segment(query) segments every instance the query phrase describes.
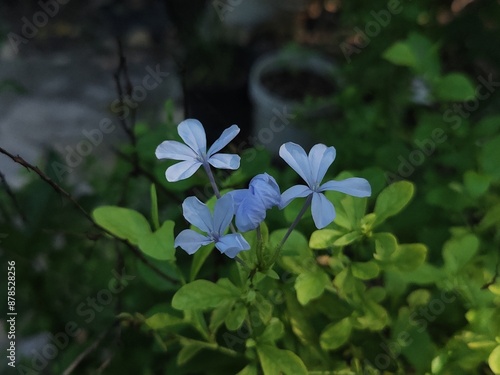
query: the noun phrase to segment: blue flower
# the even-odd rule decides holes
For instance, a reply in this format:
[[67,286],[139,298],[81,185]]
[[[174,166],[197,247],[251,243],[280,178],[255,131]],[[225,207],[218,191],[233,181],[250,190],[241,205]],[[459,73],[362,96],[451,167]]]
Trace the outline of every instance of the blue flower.
[[266,210],[279,205],[281,198],[279,186],[274,178],[266,173],[255,176],[250,182],[249,188],[237,190],[228,193],[233,197],[236,208],[236,225],[240,231],[246,232],[257,228],[266,216]]
[[226,194],[216,201],[213,216],[209,208],[195,197],[189,197],[185,199],[182,205],[184,218],[189,222],[207,234],[204,235],[190,229],[183,230],[176,238],[173,246],[182,248],[189,254],[195,253],[201,246],[213,243],[218,250],[232,259],[241,251],[250,249],[250,246],[241,234],[224,234],[231,222],[234,215],[234,205],[232,197]]
[[335,216],[335,209],[332,203],[323,195],[324,191],[332,190],[337,191],[357,197],[367,197],[371,195],[371,187],[367,180],[362,178],[351,178],[341,181],[329,181],[323,184],[321,182],[330,166],[333,162],[336,156],[336,151],[334,147],[328,147],[322,144],[317,144],[311,148],[308,156],[303,148],[293,142],[289,142],[284,144],[280,147],[279,154],[302,178],[308,185],[297,185],[290,188],[283,193],[280,208],[284,208],[294,199],[300,197],[308,197],[312,195],[312,204],[311,209],[314,222],[318,229],[324,228],[334,220]]
[[188,119],[181,122],[178,126],[178,132],[185,144],[175,141],[163,141],[157,148],[155,154],[158,159],[165,159],[180,160],[181,162],[169,167],[166,172],[166,178],[169,182],[173,182],[189,178],[202,166],[208,168],[209,164],[216,168],[235,170],[239,168],[240,162],[240,158],[238,155],[217,153],[236,137],[240,130],[237,125],[233,125],[225,130],[222,134],[207,151],[206,148],[206,134],[202,125],[198,120],[192,119]]

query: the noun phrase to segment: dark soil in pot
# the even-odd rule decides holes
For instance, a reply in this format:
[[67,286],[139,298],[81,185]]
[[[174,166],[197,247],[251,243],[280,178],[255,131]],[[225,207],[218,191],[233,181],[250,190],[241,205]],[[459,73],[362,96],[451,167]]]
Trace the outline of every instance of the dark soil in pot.
[[263,86],[267,89],[283,99],[301,102],[307,97],[319,98],[333,95],[336,91],[335,85],[326,78],[316,73],[304,70],[295,71],[281,70],[265,72],[260,79]]

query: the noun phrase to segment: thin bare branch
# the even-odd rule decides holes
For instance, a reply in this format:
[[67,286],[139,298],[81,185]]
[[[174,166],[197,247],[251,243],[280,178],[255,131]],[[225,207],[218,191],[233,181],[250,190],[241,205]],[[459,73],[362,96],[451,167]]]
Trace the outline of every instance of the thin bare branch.
[[35,173],[44,181],[48,184],[58,193],[70,201],[86,219],[96,227],[111,236],[118,241],[125,244],[132,252],[135,256],[154,272],[169,282],[177,283],[177,280],[174,279],[167,275],[150,262],[137,248],[133,246],[127,241],[116,236],[105,228],[99,225],[85,209],[65,190],[55,182],[36,166],[29,163],[19,155],[14,155],[1,147],[0,148],[0,153],[6,155],[16,163]]

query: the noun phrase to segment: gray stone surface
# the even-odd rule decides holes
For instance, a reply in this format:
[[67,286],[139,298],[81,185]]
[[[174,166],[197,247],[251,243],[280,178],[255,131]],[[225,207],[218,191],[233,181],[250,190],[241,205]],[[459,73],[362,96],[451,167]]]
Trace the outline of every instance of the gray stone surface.
[[[87,139],[84,134],[98,128],[104,118],[112,120],[115,126],[113,131],[103,135],[103,141],[93,147],[89,155],[103,159],[103,165],[111,165],[113,161],[113,154],[109,147],[125,137],[112,110],[116,106],[117,94],[113,77],[117,64],[117,56],[113,54],[97,55],[93,52],[75,48],[76,49],[52,54],[31,54],[29,58],[4,53],[0,61],[0,81],[10,81],[23,88],[22,92],[11,90],[0,90],[0,146],[13,153],[22,155],[28,162],[41,163],[48,150],[56,150],[64,158],[67,154],[67,147],[74,148]],[[161,116],[165,100],[170,99],[180,102],[181,90],[174,63],[165,60],[160,61],[142,52],[128,58],[129,69],[132,85],[138,94],[131,102],[138,105],[138,117],[152,122]],[[5,174],[9,183],[14,187],[20,187],[25,180],[25,174],[10,160],[0,154],[0,171]],[[156,69],[170,74],[154,89],[144,89],[143,78]]]

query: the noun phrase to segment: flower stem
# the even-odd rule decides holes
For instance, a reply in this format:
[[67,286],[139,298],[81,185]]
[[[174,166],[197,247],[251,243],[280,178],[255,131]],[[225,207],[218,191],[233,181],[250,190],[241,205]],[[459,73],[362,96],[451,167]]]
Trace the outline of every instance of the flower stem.
[[[217,199],[221,199],[221,195],[216,183],[215,180],[214,176],[208,163],[204,163],[203,166],[206,172],[212,187],[215,195]],[[237,257],[233,258],[245,268],[250,270],[250,267],[241,259]],[[230,224],[230,228],[232,232],[232,233],[236,233],[236,229],[234,226],[232,222]]]
[[270,264],[272,265],[276,261],[283,246],[292,232],[298,224],[302,217],[305,213],[311,204],[312,200],[313,194],[310,194],[307,198],[303,206],[295,219],[287,231],[283,238],[279,244],[276,248],[271,260]]
[[263,245],[263,239],[260,227],[260,224],[259,224],[256,229],[257,243],[257,247],[256,251],[257,259],[259,265],[263,263],[262,255]]
[[206,172],[212,187],[215,195],[217,198],[217,199],[221,198],[220,192],[215,181],[215,179],[210,167],[211,166],[207,163],[204,163],[203,166]]

